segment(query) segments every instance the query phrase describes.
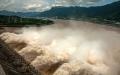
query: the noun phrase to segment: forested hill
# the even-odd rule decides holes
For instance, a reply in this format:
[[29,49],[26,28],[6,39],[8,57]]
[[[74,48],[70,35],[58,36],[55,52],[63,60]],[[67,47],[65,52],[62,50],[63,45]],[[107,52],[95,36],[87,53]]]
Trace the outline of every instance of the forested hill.
[[57,18],[76,18],[76,19],[89,17],[96,18],[96,17],[98,18],[102,18],[110,20],[120,21],[120,1],[118,1],[116,2],[102,6],[92,7],[76,7],[78,6],[74,7],[54,7],[51,9],[47,11],[41,12],[14,12],[4,11],[0,11],[0,14],[3,15],[10,15],[14,16],[13,15],[25,17],[48,17],[52,18],[50,17],[54,18],[52,17]]
[[36,26],[34,25],[38,26],[45,25],[53,24],[53,21],[46,19],[45,20],[43,19],[27,18],[24,18],[16,16],[10,16],[0,15],[0,26],[13,26],[17,27],[20,26],[18,27],[27,26]]
[[116,2],[102,6],[86,7],[77,7],[79,6],[73,7],[54,7],[49,10],[42,12],[13,12],[5,11],[1,11],[0,14],[5,15],[12,15],[24,17],[33,17],[35,18],[38,17],[36,18],[40,17],[38,18],[43,17],[48,18],[63,19],[70,19],[81,20],[94,21],[92,22],[102,23],[117,24],[117,25],[119,24],[120,26],[120,1],[118,1]]
[[111,20],[120,21],[120,1],[116,2],[103,6],[91,7],[86,8],[88,7],[55,7],[50,10],[40,13],[38,16],[43,17],[49,17],[64,18],[83,18],[88,17],[97,18],[95,17],[100,18]]

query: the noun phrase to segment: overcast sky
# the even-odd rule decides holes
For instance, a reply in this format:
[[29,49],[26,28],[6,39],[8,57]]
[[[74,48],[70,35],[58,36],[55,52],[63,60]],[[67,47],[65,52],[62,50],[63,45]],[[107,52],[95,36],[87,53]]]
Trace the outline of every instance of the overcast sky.
[[94,6],[98,5],[98,6],[107,4],[118,0],[0,0],[0,10],[5,10],[19,12],[39,12],[44,11],[56,6],[88,6],[86,7],[90,6]]

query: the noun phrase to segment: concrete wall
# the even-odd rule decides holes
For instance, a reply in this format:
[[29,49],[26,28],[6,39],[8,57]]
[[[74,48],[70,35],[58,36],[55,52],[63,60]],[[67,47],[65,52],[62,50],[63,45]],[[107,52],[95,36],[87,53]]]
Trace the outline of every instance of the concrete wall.
[[6,75],[1,65],[0,66],[0,75]]

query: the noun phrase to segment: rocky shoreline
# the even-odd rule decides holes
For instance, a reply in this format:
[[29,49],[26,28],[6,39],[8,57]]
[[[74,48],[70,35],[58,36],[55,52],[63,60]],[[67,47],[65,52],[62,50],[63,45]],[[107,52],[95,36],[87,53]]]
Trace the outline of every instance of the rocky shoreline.
[[[34,67],[29,64],[29,63],[25,61],[23,57],[22,57],[13,50],[10,48],[0,39],[0,63],[2,66],[6,74],[7,75],[40,75],[42,74],[38,73],[37,69],[36,71]],[[5,74],[0,74],[3,75]]]

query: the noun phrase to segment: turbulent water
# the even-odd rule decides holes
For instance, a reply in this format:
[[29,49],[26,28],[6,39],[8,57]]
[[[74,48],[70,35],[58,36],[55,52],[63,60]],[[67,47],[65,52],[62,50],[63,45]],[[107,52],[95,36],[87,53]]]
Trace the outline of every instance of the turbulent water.
[[[15,47],[15,50],[18,50],[18,54],[19,53],[25,57],[28,55],[30,55],[35,58],[33,58],[30,60],[31,64],[35,66],[38,70],[47,72],[44,69],[50,65],[52,65],[52,66],[56,64],[53,64],[57,62],[57,63],[61,62],[61,64],[58,68],[51,73],[54,75],[120,75],[120,55],[120,37],[119,28],[109,27],[103,25],[95,24],[87,22],[75,21],[72,20],[68,20],[64,21],[57,21],[55,24],[46,26],[36,27],[27,27],[23,28],[14,31],[19,32],[19,34],[11,33],[2,33],[0,37],[7,43],[11,45],[11,39],[12,41],[12,42],[19,43],[23,42],[28,44],[22,47],[20,45],[22,44],[18,44],[20,47],[13,46],[13,43],[11,47]],[[43,55],[39,54],[41,50],[40,48],[43,48],[41,49],[48,53],[43,53]],[[42,64],[46,61],[45,60],[48,62],[46,64]],[[34,54],[35,51],[36,53],[37,51],[38,55]],[[60,61],[64,61],[65,59],[65,63]],[[53,68],[50,66],[49,69]],[[45,68],[38,68],[40,67],[44,67]],[[81,71],[85,71],[84,73]],[[41,59],[44,58],[44,60]],[[26,60],[28,59],[27,57]],[[42,65],[43,65],[45,66],[41,66]],[[52,53],[52,57],[51,55]]]

